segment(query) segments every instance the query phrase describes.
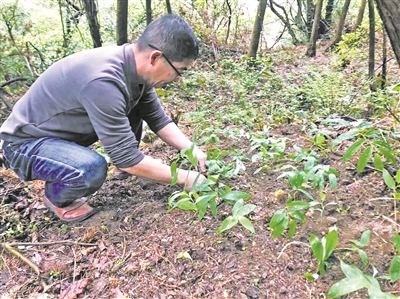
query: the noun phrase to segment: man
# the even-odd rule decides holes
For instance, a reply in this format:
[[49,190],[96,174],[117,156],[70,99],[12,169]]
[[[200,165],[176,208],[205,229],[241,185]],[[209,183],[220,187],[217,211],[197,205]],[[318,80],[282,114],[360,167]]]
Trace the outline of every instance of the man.
[[[100,188],[106,178],[107,164],[104,157],[86,147],[99,140],[117,168],[130,174],[162,183],[170,183],[172,179],[169,166],[144,154],[138,149],[144,120],[154,132],[166,142],[179,150],[189,148],[192,144],[165,113],[153,88],[161,87],[175,80],[192,64],[199,54],[199,44],[190,26],[180,17],[173,15],[165,15],[148,26],[135,44],[97,48],[74,54],[55,63],[38,78],[28,91],[16,104],[11,114],[0,129],[0,139],[4,140],[3,149],[5,159],[18,176],[25,180],[45,180],[45,191],[44,204],[60,218],[65,221],[80,221],[92,215],[95,211],[81,198],[92,194]],[[197,178],[198,184],[205,180],[204,176],[195,171],[179,170],[178,183],[183,185],[188,178],[187,189],[191,188]],[[195,146],[194,153],[198,157],[200,169],[204,171],[206,155]]]

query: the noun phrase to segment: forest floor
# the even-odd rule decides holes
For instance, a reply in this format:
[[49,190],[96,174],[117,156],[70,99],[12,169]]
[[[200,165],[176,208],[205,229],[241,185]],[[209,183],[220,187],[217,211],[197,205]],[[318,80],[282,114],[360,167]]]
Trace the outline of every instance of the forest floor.
[[[340,173],[337,190],[328,192],[326,203],[335,202],[322,212],[311,209],[307,212],[307,223],[300,224],[293,240],[284,235],[273,239],[269,225],[272,215],[286,205],[286,197],[276,196],[276,190],[282,190],[287,194],[291,191],[285,179],[277,179],[280,173],[272,170],[253,174],[262,164],[245,162],[246,172],[226,181],[227,185],[252,195],[248,202],[256,205],[256,209],[248,216],[255,228],[255,235],[238,225],[221,234],[216,234],[219,224],[231,213],[224,201],[218,206],[219,214],[215,219],[209,212],[201,222],[197,221],[198,215],[193,212],[175,209],[168,213],[167,199],[178,188],[159,184],[132,177],[121,179],[110,177],[98,192],[89,198],[89,203],[98,210],[95,215],[81,223],[67,224],[57,219],[42,203],[42,182],[23,182],[9,170],[0,171],[0,226],[1,242],[11,243],[31,264],[12,254],[11,248],[0,250],[0,293],[3,298],[234,298],[242,299],[271,298],[326,298],[330,287],[345,276],[340,269],[340,259],[361,269],[367,274],[372,275],[372,267],[364,268],[357,253],[348,250],[352,240],[358,240],[364,231],[371,230],[371,241],[365,249],[371,263],[381,275],[387,275],[390,263],[396,253],[391,241],[392,231],[399,229],[400,221],[395,209],[390,190],[385,186],[381,174],[369,169],[357,174],[354,160],[344,164],[341,157],[349,145],[345,143],[326,153],[322,162],[328,164]],[[327,262],[333,266],[314,282],[306,280],[303,274],[317,271],[317,264],[309,245],[309,234],[314,234],[321,239],[335,225],[339,233],[339,245]],[[288,138],[288,147],[295,145],[311,147],[309,139],[298,124],[289,124],[271,129],[271,136]],[[144,153],[170,164],[178,152],[157,139],[143,148]],[[229,148],[233,142],[236,149],[251,147],[248,140],[220,139],[219,148]],[[391,284],[386,280],[381,280],[382,290],[400,296],[400,283]],[[363,290],[343,298],[367,298],[367,291]],[[38,267],[39,278],[32,265]]]

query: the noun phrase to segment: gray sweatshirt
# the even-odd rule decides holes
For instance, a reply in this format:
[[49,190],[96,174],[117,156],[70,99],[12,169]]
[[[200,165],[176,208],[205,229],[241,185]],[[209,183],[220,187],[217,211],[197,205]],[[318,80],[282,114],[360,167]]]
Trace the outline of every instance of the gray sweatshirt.
[[51,137],[58,138],[73,142],[83,146],[88,146],[99,139],[110,157],[114,165],[120,168],[130,167],[140,162],[145,157],[138,148],[138,143],[132,130],[131,123],[138,123],[137,118],[143,119],[155,133],[172,121],[165,113],[153,88],[145,85],[139,85],[132,45],[104,47],[88,50],[71,55],[53,64],[38,78],[26,93],[15,105],[12,112],[0,129],[0,138],[9,143],[19,145],[27,141],[44,137]]

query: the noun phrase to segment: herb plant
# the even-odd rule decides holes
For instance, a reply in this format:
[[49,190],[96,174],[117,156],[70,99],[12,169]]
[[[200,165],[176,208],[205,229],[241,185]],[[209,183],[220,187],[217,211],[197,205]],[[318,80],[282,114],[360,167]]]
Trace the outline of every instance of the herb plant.
[[327,260],[336,248],[338,243],[338,233],[335,227],[325,236],[320,240],[316,235],[312,234],[310,236],[310,245],[313,253],[318,262],[318,271],[321,275],[325,275],[325,267],[331,267]]

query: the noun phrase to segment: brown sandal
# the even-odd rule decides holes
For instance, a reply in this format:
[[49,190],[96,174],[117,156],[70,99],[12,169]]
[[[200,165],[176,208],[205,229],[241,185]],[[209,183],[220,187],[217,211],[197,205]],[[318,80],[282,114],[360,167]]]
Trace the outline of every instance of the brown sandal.
[[51,203],[49,199],[43,196],[43,201],[44,205],[57,215],[61,220],[68,222],[77,222],[82,221],[88,218],[93,215],[96,211],[86,203],[84,199],[78,199],[73,202],[70,206],[62,208],[57,207]]

